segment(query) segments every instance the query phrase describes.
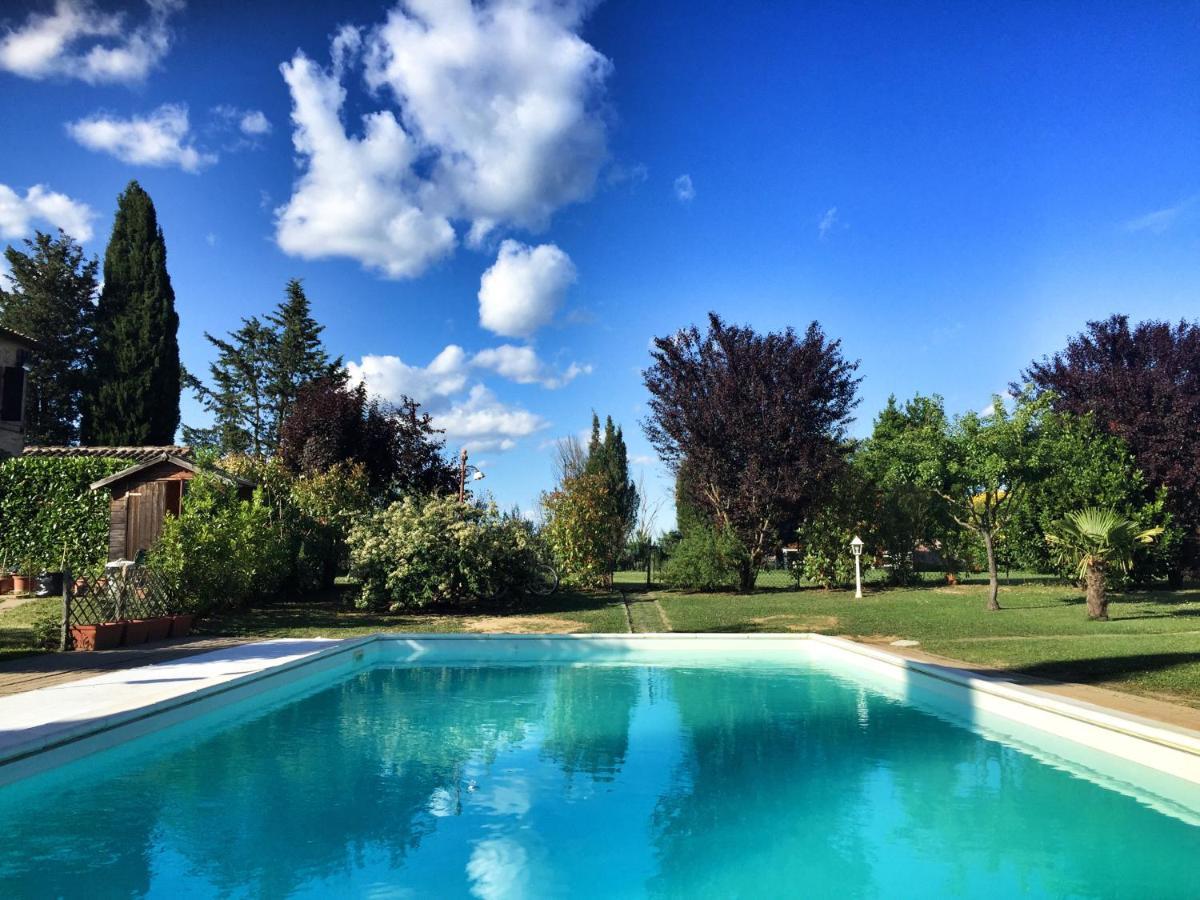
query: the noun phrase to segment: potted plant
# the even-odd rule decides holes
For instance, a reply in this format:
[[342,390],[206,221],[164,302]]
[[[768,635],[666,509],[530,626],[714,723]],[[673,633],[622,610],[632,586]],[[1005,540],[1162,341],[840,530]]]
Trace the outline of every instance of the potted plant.
[[39,567],[35,557],[27,556],[20,563],[17,570],[13,574],[13,591],[18,594],[29,593],[33,587],[36,573]]
[[71,638],[74,649],[83,651],[115,649],[121,644],[125,630],[125,623],[117,622],[107,622],[89,625],[71,625]]
[[13,590],[13,582],[8,565],[8,554],[0,554],[0,596],[9,593]]
[[144,643],[148,640],[150,631],[150,619],[138,618],[140,619],[129,619],[124,622],[124,636],[123,643],[128,646],[137,645]]
[[172,616],[172,624],[170,634],[171,638],[187,637],[191,632],[195,621],[195,614],[191,612],[184,612]]
[[148,630],[147,641],[152,642],[163,640],[170,636],[173,625],[173,617],[168,615],[151,617],[147,619]]

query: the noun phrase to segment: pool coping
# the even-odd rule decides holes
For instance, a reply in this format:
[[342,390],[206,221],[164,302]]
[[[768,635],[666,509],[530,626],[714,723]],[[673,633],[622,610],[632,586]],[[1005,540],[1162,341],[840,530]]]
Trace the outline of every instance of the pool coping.
[[808,633],[699,634],[693,633],[593,634],[423,634],[380,633],[345,639],[287,639],[250,643],[163,663],[122,670],[0,698],[0,785],[192,717],[215,705],[222,705],[272,688],[278,675],[304,670],[317,671],[340,664],[342,655],[378,643],[410,642],[418,659],[432,645],[470,641],[498,652],[507,641],[515,658],[518,647],[530,642],[565,648],[576,642],[632,648],[654,642],[671,643],[808,642],[845,655],[867,670],[904,684],[913,675],[921,676],[919,687],[967,698],[973,707],[1200,785],[1200,731],[1178,727],[970,670],[918,660],[849,639]]

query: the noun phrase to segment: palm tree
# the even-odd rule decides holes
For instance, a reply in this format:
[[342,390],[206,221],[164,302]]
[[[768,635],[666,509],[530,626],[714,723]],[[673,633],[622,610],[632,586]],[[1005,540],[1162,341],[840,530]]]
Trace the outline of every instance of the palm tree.
[[1135,544],[1150,544],[1165,529],[1157,527],[1138,532],[1136,524],[1110,509],[1087,507],[1069,514],[1056,530],[1058,534],[1047,534],[1046,539],[1053,547],[1058,558],[1065,565],[1078,566],[1078,578],[1085,581],[1088,615],[1093,620],[1108,620],[1105,578],[1107,569],[1112,566],[1125,573],[1132,567]]

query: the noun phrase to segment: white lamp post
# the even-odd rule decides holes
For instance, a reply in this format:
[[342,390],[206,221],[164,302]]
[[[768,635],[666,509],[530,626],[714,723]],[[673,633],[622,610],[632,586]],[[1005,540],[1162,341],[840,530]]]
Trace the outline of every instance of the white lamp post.
[[856,591],[855,595],[856,599],[862,599],[861,572],[860,562],[864,544],[860,537],[856,535],[851,542],[851,547],[855,560],[856,586]]

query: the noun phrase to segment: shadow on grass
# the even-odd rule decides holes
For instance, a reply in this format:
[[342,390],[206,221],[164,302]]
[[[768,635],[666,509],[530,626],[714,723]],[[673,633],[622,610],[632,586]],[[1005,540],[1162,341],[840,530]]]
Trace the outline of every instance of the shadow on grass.
[[[999,675],[1013,675],[1060,681],[1076,682],[1085,684],[1118,680],[1125,677],[1172,669],[1181,666],[1200,663],[1200,652],[1173,652],[1067,660],[1050,660],[1002,670]],[[998,672],[990,671],[986,673],[995,676]]]

